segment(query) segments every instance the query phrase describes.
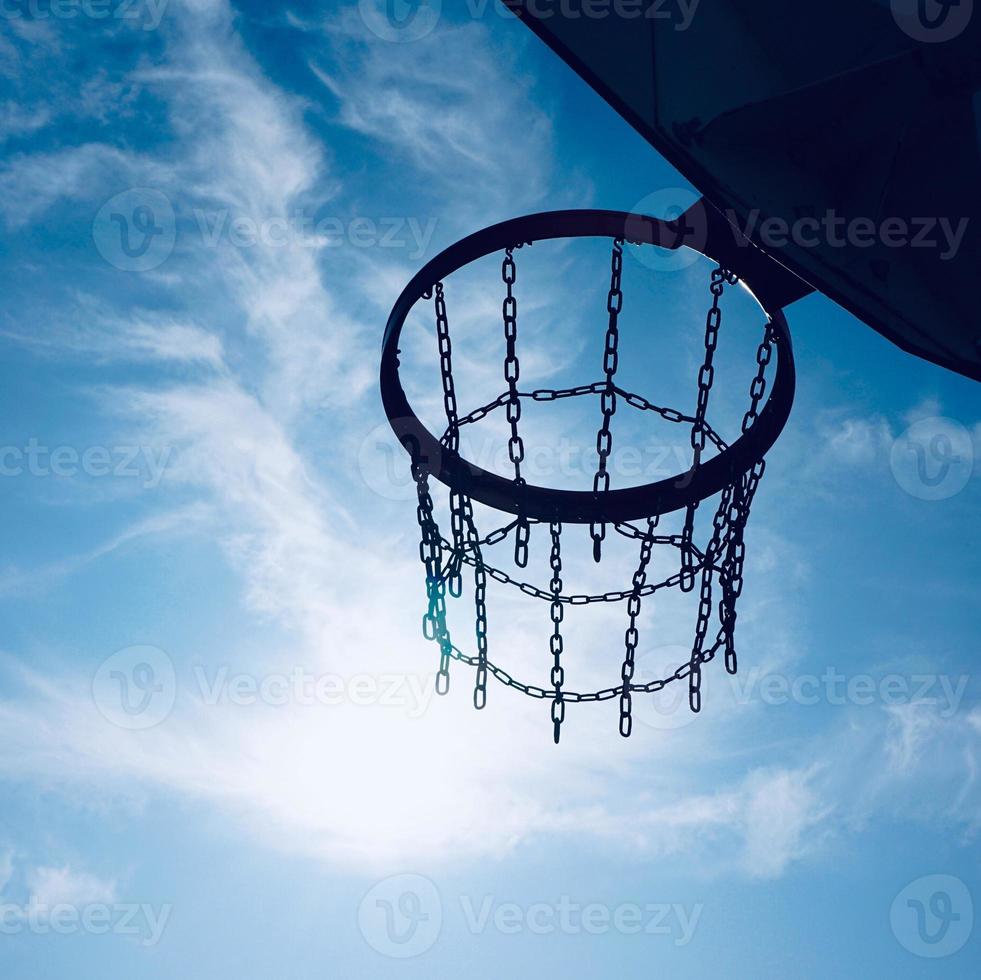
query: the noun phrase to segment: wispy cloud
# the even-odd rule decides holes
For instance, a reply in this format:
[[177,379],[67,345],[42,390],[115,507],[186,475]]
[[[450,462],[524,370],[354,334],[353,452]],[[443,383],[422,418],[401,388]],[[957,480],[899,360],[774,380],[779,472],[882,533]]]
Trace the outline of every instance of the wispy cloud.
[[0,596],[17,596],[42,594],[93,563],[110,556],[131,545],[161,537],[171,540],[177,535],[193,533],[199,529],[210,525],[210,509],[202,503],[196,503],[173,511],[156,513],[126,528],[87,552],[76,554],[49,564],[22,569],[7,567],[0,570]]
[[70,866],[66,865],[61,867],[37,867],[28,871],[26,881],[31,899],[40,906],[49,909],[62,905],[81,907],[95,903],[109,904],[115,901],[116,887],[115,882],[103,880],[94,875],[75,870]]

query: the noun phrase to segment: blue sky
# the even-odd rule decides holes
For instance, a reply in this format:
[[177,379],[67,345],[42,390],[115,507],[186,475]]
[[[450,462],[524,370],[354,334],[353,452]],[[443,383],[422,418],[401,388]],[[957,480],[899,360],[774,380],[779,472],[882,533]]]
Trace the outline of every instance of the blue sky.
[[[0,22],[0,137],[2,500],[0,695],[0,970],[17,979],[532,975],[557,970],[567,976],[976,976],[980,942],[969,899],[981,902],[977,557],[981,404],[976,384],[910,358],[824,299],[812,296],[790,310],[801,386],[789,428],[773,453],[751,522],[736,681],[710,671],[706,708],[694,722],[672,701],[648,708],[630,742],[616,735],[615,702],[573,711],[557,750],[542,706],[494,686],[487,711],[475,714],[463,670],[447,699],[433,699],[434,652],[418,633],[423,597],[413,505],[388,439],[375,380],[382,329],[400,287],[429,256],[474,229],[521,213],[563,207],[633,208],[685,199],[686,183],[523,28],[492,6],[444,14],[412,40],[386,38],[369,4],[230,5],[216,0],[9,9]],[[588,314],[589,298],[603,299],[606,255],[558,251],[529,257],[522,304],[527,378],[596,380],[604,325]],[[628,296],[669,311],[625,330],[625,369],[646,394],[692,397],[708,277],[701,263],[664,274],[631,256],[626,266]],[[489,291],[456,294],[463,399],[494,388],[500,343],[495,279]],[[506,665],[542,683],[548,675],[546,611],[493,591],[490,643]],[[584,686],[618,676],[622,623],[583,618],[570,655]],[[692,625],[668,601],[644,639],[643,669],[664,667]],[[420,317],[406,346],[424,411],[437,408],[431,326]],[[534,419],[538,449],[581,435],[579,415]],[[116,213],[137,224],[149,212],[156,232],[147,251],[124,246]],[[734,295],[733,333],[752,354],[753,307]],[[737,412],[745,386],[738,378],[718,408]],[[636,419],[620,435],[648,449]],[[599,574],[630,579],[629,561]]]

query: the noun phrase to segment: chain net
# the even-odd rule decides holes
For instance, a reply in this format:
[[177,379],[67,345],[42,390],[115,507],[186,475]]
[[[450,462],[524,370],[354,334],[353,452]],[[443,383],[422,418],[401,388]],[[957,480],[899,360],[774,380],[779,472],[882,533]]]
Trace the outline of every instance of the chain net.
[[[736,674],[736,606],[743,587],[744,530],[765,465],[762,459],[722,490],[712,521],[712,536],[703,550],[693,541],[698,500],[687,505],[681,534],[658,534],[659,516],[653,513],[642,526],[628,522],[589,524],[593,559],[600,562],[609,530],[634,542],[639,552],[630,588],[598,594],[575,594],[565,591],[563,576],[563,524],[547,523],[551,580],[543,587],[521,581],[487,561],[494,548],[511,538],[515,567],[527,567],[532,526],[542,523],[521,515],[483,537],[477,532],[472,501],[456,488],[449,489],[450,536],[444,537],[435,518],[428,471],[420,458],[412,458],[412,473],[418,496],[417,518],[420,531],[420,557],[425,570],[427,606],[423,619],[423,635],[440,648],[436,690],[441,695],[449,691],[451,665],[455,662],[474,669],[473,702],[477,710],[486,707],[489,677],[532,698],[549,702],[554,742],[559,742],[568,704],[619,699],[619,733],[631,736],[635,698],[660,692],[669,684],[687,681],[690,711],[701,711],[703,669],[721,652],[727,672]],[[521,485],[525,448],[520,429],[523,401],[545,402],[599,395],[600,405],[593,492],[602,495],[610,490],[609,460],[613,447],[612,422],[620,404],[690,428],[693,472],[701,463],[709,442],[721,453],[729,447],[706,420],[715,373],[714,360],[722,322],[722,293],[739,280],[722,266],[711,272],[711,305],[706,317],[703,361],[697,376],[697,404],[692,415],[658,405],[617,385],[620,315],[623,308],[622,271],[624,239],[613,240],[602,380],[566,389],[521,390],[518,342],[517,266],[513,247],[506,250],[502,266],[506,390],[498,398],[460,417],[454,386],[451,337],[443,282],[426,294],[433,302],[447,427],[440,444],[451,452],[459,451],[461,429],[504,407],[508,424],[508,455],[515,485]],[[487,588],[488,578],[548,604],[551,624],[549,687],[520,682],[489,658]],[[626,623],[619,678],[614,685],[592,692],[578,692],[567,687],[562,626],[566,606],[624,603]],[[640,637],[638,624],[644,600],[662,590],[694,591],[698,586],[698,612],[689,659],[668,676],[641,684],[634,678]],[[464,653],[452,641],[447,624],[447,598],[462,598],[464,570],[473,577],[475,652]],[[750,405],[741,423],[745,433],[757,419],[767,387],[767,369],[773,354],[774,332],[767,321],[757,352],[757,372],[750,388]],[[677,553],[675,572],[660,581],[649,580],[655,547]]]

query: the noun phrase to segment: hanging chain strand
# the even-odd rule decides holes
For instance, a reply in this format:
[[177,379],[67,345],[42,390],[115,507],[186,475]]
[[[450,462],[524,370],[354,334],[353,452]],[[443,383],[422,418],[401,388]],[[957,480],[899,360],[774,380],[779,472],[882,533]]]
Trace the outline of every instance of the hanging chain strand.
[[[712,271],[710,287],[713,301],[707,314],[704,345],[705,357],[697,378],[698,394],[695,418],[691,433],[691,444],[693,452],[692,473],[700,466],[706,443],[706,416],[715,373],[714,360],[722,320],[721,299],[726,285],[738,281],[735,276],[721,266]],[[701,668],[704,644],[713,607],[713,570],[711,561],[706,561],[701,578],[698,615],[690,662],[691,670],[689,677],[689,704],[692,711],[697,713],[701,707]],[[698,502],[693,502],[687,509],[684,531],[685,545],[682,555],[684,576],[681,590],[687,592],[693,590],[695,580],[691,544]]]
[[[459,451],[459,426],[457,402],[452,367],[452,350],[443,282],[438,282],[434,289],[435,318],[445,410],[448,426],[444,444],[448,450],[455,453]],[[462,510],[464,503],[463,494],[453,488],[450,494],[451,527],[455,551],[461,552],[464,541],[464,534]],[[458,599],[462,594],[461,562],[455,561],[450,564],[447,579],[447,587],[451,596]]]
[[622,686],[620,700],[620,733],[625,739],[631,735],[633,723],[631,687],[635,671],[635,656],[639,638],[637,625],[642,603],[641,594],[647,580],[647,570],[651,560],[654,541],[654,532],[658,523],[658,517],[648,519],[647,532],[641,543],[639,564],[633,578],[633,589],[627,604],[629,622],[625,635],[625,656],[621,671]]
[[551,652],[553,656],[553,665],[550,679],[554,689],[554,696],[551,708],[551,717],[553,724],[553,739],[555,744],[559,744],[562,725],[565,719],[565,702],[563,698],[564,670],[561,661],[564,643],[561,631],[561,625],[564,614],[564,607],[559,598],[562,592],[561,523],[554,522],[550,524],[551,544],[550,564],[552,571],[550,590],[552,597],[550,612],[553,628],[550,644]]
[[[524,444],[519,432],[519,424],[522,412],[517,384],[520,376],[520,366],[516,350],[517,332],[517,301],[513,291],[517,276],[513,248],[507,248],[502,266],[502,278],[506,288],[506,294],[502,308],[506,346],[506,355],[504,369],[505,380],[508,384],[507,417],[510,427],[510,437],[508,445],[509,458],[514,468],[514,481],[516,486],[522,486],[525,482],[521,474],[521,467],[525,454]],[[514,563],[520,568],[526,567],[528,562],[529,526],[528,521],[520,515],[515,541]]]
[[[691,472],[698,470],[705,447],[708,429],[706,419],[710,391],[714,378],[714,356],[717,346],[719,329],[721,325],[721,312],[720,301],[726,282],[735,280],[724,268],[718,267],[712,273],[710,286],[713,302],[707,314],[704,344],[705,356],[697,378],[698,387],[697,406],[692,427],[690,440],[693,453]],[[681,588],[683,592],[693,591],[695,581],[694,564],[691,547],[698,501],[691,501],[686,510],[686,517],[683,531],[684,545],[681,556],[683,576]]]
[[446,625],[445,582],[441,567],[441,552],[439,531],[433,516],[433,505],[428,482],[428,472],[417,455],[413,458],[412,471],[417,488],[418,502],[417,517],[421,532],[420,557],[426,570],[426,581],[428,608],[423,620],[423,635],[429,640],[437,642],[440,647],[440,664],[436,682],[437,694],[446,695],[449,689],[449,666],[453,653],[452,642]]
[[[611,423],[617,407],[617,394],[614,380],[618,366],[619,318],[623,306],[622,279],[623,238],[614,239],[611,261],[611,280],[607,305],[609,321],[605,342],[604,361],[605,387],[601,395],[602,424],[597,436],[597,447],[598,464],[593,483],[593,494],[605,493],[610,488],[610,476],[608,462],[612,449]],[[590,532],[593,542],[593,560],[598,563],[602,555],[602,543],[606,535],[606,525],[602,523],[591,523]]]
[[[733,500],[729,519],[733,530],[723,563],[721,577],[723,596],[720,613],[725,636],[725,659],[727,671],[731,674],[736,674],[737,660],[734,637],[737,617],[736,602],[742,592],[745,555],[744,533],[753,500],[765,469],[765,461],[759,460],[733,488]],[[743,420],[742,431],[747,433],[758,418],[760,404],[766,391],[767,368],[772,359],[774,338],[772,324],[768,321],[765,326],[763,338],[757,352],[758,371],[750,387],[751,404]]]
[[488,668],[487,620],[486,599],[487,574],[483,563],[480,543],[473,516],[472,502],[466,497],[463,514],[467,529],[468,546],[473,557],[475,609],[475,628],[478,654],[473,701],[475,709],[482,710],[486,705]]

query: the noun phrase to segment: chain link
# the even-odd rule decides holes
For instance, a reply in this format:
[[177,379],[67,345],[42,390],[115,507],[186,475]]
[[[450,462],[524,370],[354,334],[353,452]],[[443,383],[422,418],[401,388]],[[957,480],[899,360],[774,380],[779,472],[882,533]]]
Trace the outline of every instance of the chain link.
[[639,564],[633,578],[633,588],[627,602],[629,622],[625,635],[625,656],[621,670],[622,690],[620,701],[620,735],[628,738],[632,731],[632,705],[631,686],[635,671],[635,654],[639,639],[637,624],[642,604],[641,593],[646,583],[648,567],[652,556],[654,532],[658,522],[658,518],[649,518],[647,534],[641,543]]
[[[434,286],[434,300],[436,328],[445,411],[448,426],[445,437],[444,446],[452,452],[459,452],[459,425],[454,381],[452,367],[452,345],[450,336],[444,286],[441,281]],[[450,495],[451,527],[455,546],[460,547],[463,542],[463,495],[454,488]],[[451,596],[458,599],[462,594],[462,579],[459,561],[451,566],[448,578],[448,589]]]
[[486,599],[487,576],[483,562],[480,544],[473,516],[472,502],[466,497],[463,513],[467,531],[467,539],[471,554],[474,574],[475,628],[478,654],[473,701],[475,709],[482,710],[486,705],[488,667],[487,622]]
[[[487,665],[489,673],[506,686],[535,699],[542,700],[554,698],[554,690],[520,682],[502,668],[489,660]],[[629,687],[631,694],[653,694],[665,689],[668,685],[685,679],[689,676],[690,664],[686,662],[668,677],[640,684],[632,682]],[[563,690],[563,700],[565,704],[594,703],[612,700],[622,695],[623,684],[593,692],[585,693]],[[451,654],[453,658],[472,667],[477,665],[478,659],[464,654],[456,647],[451,647]],[[723,645],[722,631],[713,646],[704,654],[703,663],[711,662]]]
[[553,629],[550,645],[553,661],[551,680],[554,690],[551,712],[553,727],[553,739],[555,744],[559,744],[562,725],[565,719],[565,703],[563,698],[564,670],[561,661],[564,645],[561,629],[561,625],[564,615],[564,608],[560,598],[563,586],[562,575],[561,540],[562,524],[553,521],[550,525],[551,545],[550,563],[552,570],[552,577],[550,587],[552,597],[550,612]]
[[[514,484],[521,487],[525,482],[521,473],[521,465],[525,456],[524,444],[519,432],[519,424],[522,412],[517,385],[520,375],[520,365],[516,350],[517,334],[517,301],[513,292],[517,276],[512,248],[507,248],[502,266],[502,278],[506,288],[506,295],[502,307],[506,348],[506,355],[504,369],[505,380],[508,384],[507,415],[511,433],[508,445],[509,458],[514,468]],[[527,520],[519,515],[518,532],[515,539],[514,561],[519,568],[527,567],[529,527]]]
[[[607,390],[607,384],[604,380],[590,384],[563,389],[537,389],[531,392],[518,392],[516,398],[547,402],[593,394],[601,394]],[[641,395],[629,392],[615,385],[615,394],[623,399],[631,407],[658,415],[668,422],[693,424],[695,420],[694,416],[686,415],[676,410],[659,406],[649,401]],[[508,391],[456,421],[458,428],[479,422],[496,410],[508,404],[511,396]],[[706,437],[721,451],[725,451],[729,446],[706,420],[703,425]],[[441,439],[442,446],[449,447],[450,433],[448,429]]]
[[744,418],[742,426],[743,433],[747,432],[758,418],[760,404],[766,389],[766,370],[772,358],[773,342],[773,330],[771,322],[766,322],[763,340],[758,349],[757,354],[758,370],[750,389],[751,405]]
[[[611,423],[617,407],[617,397],[614,379],[618,367],[619,317],[623,306],[622,275],[623,239],[619,238],[614,241],[611,258],[611,279],[607,303],[609,319],[604,351],[604,370],[606,382],[601,398],[602,422],[596,441],[598,464],[593,483],[593,494],[606,493],[611,485],[607,462],[612,451],[612,438]],[[592,523],[589,530],[593,541],[593,558],[597,563],[601,560],[602,544],[606,534],[606,525],[602,523]]]
[[[705,354],[697,379],[698,390],[696,411],[691,431],[691,444],[693,452],[691,472],[695,472],[700,466],[707,439],[707,425],[706,418],[710,393],[714,379],[714,360],[722,318],[720,301],[727,283],[733,284],[738,280],[720,265],[712,272],[710,285],[713,301],[706,317],[704,344]],[[695,578],[691,548],[695,517],[699,505],[699,501],[693,501],[687,506],[684,530],[685,548],[682,553],[682,569],[684,573],[681,588],[684,593],[694,590]]]
[[449,688],[449,665],[452,654],[452,644],[446,624],[445,583],[441,570],[442,555],[439,532],[433,514],[433,504],[428,483],[428,474],[419,459],[414,459],[412,466],[413,477],[416,483],[418,499],[417,517],[421,532],[420,557],[426,570],[426,581],[428,604],[427,612],[423,619],[423,635],[429,640],[438,642],[441,653],[436,688],[438,694],[445,695]]

